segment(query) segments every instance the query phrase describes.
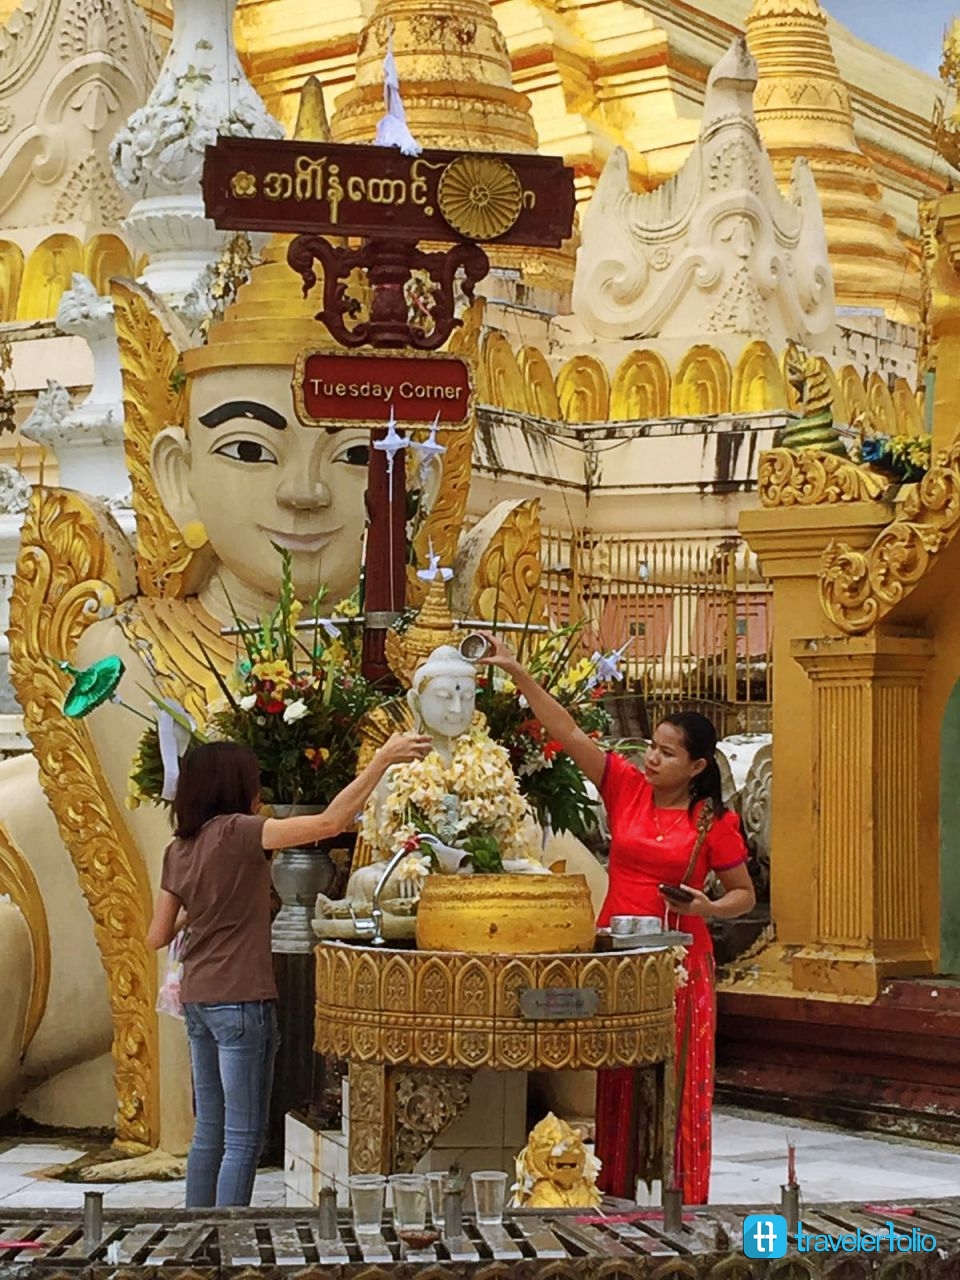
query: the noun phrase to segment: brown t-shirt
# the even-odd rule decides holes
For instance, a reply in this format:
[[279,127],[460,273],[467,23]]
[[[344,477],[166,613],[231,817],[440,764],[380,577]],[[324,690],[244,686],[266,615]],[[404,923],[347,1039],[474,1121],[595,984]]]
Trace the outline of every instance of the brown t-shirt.
[[270,933],[270,861],[262,846],[263,816],[232,814],[212,818],[190,839],[175,838],[165,851],[160,887],[177,897],[187,911],[188,931],[181,986],[181,1000],[193,1003],[226,1003],[276,999],[277,991],[273,974]]

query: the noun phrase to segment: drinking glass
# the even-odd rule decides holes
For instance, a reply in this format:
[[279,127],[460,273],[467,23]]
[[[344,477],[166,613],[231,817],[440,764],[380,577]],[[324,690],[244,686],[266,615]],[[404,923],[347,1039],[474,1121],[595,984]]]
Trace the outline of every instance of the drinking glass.
[[379,1234],[381,1230],[386,1182],[385,1176],[378,1174],[358,1174],[349,1176],[348,1181],[355,1230],[357,1234]]
[[445,1220],[444,1213],[444,1199],[447,1187],[448,1173],[441,1171],[431,1172],[426,1175],[427,1182],[430,1213],[432,1224],[439,1231],[443,1230]]
[[479,1171],[471,1174],[476,1220],[479,1225],[499,1225],[502,1221],[505,1199],[507,1175],[501,1171]]
[[424,1231],[426,1224],[427,1202],[427,1178],[421,1174],[401,1174],[391,1176],[389,1180],[392,1191],[395,1225],[398,1232],[409,1230]]

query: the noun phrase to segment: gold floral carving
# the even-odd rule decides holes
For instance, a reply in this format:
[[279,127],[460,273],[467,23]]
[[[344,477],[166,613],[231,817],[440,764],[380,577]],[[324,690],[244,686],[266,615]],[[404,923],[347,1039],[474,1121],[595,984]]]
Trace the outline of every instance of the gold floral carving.
[[474,579],[472,605],[472,616],[483,619],[522,623],[529,621],[540,623],[544,612],[544,602],[541,587],[541,546],[540,505],[538,499],[529,499],[514,507],[490,541],[479,562]]
[[848,459],[810,449],[795,451],[784,448],[778,448],[761,453],[758,471],[758,493],[763,507],[811,506],[815,505],[874,500],[886,489],[887,481]]
[[351,1061],[349,1071],[350,1109],[349,1138],[349,1165],[351,1173],[371,1173],[386,1171],[390,1156],[389,1123],[385,1102],[387,1083],[385,1066],[379,1064]]
[[437,201],[442,215],[449,225],[471,240],[489,240],[504,234],[515,224],[522,208],[523,193],[521,183],[514,169],[505,161],[488,156],[462,155],[448,164],[440,177],[437,190]]
[[6,830],[0,824],[0,894],[6,894],[22,913],[30,936],[33,954],[33,972],[31,990],[21,1043],[22,1052],[30,1044],[45,1011],[49,989],[51,966],[50,938],[45,908],[37,881],[24,855]]
[[868,631],[905,597],[927,573],[935,557],[951,541],[960,522],[960,442],[955,442],[948,450],[940,452],[935,463],[918,484],[907,486],[895,520],[878,534],[867,551],[856,550],[841,542],[831,542],[824,550],[819,577],[820,603],[828,618],[844,632],[854,634]]
[[401,1172],[412,1172],[420,1158],[428,1151],[439,1134],[467,1109],[471,1073],[463,1071],[401,1070],[392,1073],[394,1100],[393,1168]]
[[[317,947],[315,1049],[351,1061],[351,1129],[357,1116],[352,1072],[357,1064],[410,1068],[473,1070],[593,1069],[650,1064],[666,1060],[673,1052],[674,959],[669,951],[627,956],[615,953],[550,956],[473,956],[465,954],[360,949],[332,942]],[[598,993],[598,1012],[594,1018],[546,1023],[524,1019],[519,1006],[523,990],[590,987]],[[364,1149],[372,1154],[382,1136],[364,1139]]]
[[118,1103],[117,1139],[132,1146],[155,1146],[159,1131],[155,961],[144,942],[152,898],[146,873],[101,769],[85,723],[64,717],[61,706],[71,680],[58,664],[73,657],[78,640],[87,626],[113,613],[120,595],[133,584],[124,537],[106,510],[68,491],[37,489],[25,520],[10,611],[11,674],[39,764],[41,781],[93,917],[95,934],[108,980],[114,1028],[113,1052]]
[[135,284],[115,281],[111,287],[123,380],[125,451],[132,484],[133,504],[137,525],[137,572],[141,591],[148,596],[181,596],[187,594],[190,569],[196,554],[187,548],[177,527],[165,510],[154,485],[150,468],[152,441],[166,426],[186,424],[186,395],[179,360],[181,351],[171,332],[175,322],[162,318],[152,300]]

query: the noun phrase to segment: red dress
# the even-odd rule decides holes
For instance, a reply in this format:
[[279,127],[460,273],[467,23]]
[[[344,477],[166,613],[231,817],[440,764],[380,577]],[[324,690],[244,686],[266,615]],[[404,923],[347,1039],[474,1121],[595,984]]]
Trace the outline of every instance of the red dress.
[[[680,810],[657,810],[662,840],[654,820],[653,790],[642,771],[618,754],[609,753],[600,790],[606,808],[610,832],[609,887],[597,924],[606,926],[614,915],[664,915],[665,904],[656,886],[663,882],[677,883],[684,879],[697,836],[696,817]],[[691,933],[694,940],[687,953],[688,980],[676,994],[677,1071],[684,1071],[675,1157],[676,1185],[682,1189],[684,1204],[707,1204],[711,1157],[711,1120],[714,1078],[715,1003],[713,949],[709,931],[703,917],[679,915],[671,908],[667,927]],[[598,1073],[596,1153],[603,1165],[598,1184],[607,1193],[633,1200],[638,1172],[638,1106],[637,1071],[626,1069]],[[729,810],[716,819],[685,882],[701,890],[708,871],[723,872],[744,863],[747,855],[737,816]]]

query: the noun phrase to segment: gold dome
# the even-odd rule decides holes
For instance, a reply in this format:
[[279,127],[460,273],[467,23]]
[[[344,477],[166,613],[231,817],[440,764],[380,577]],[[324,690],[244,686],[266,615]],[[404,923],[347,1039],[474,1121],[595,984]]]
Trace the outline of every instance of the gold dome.
[[857,142],[847,89],[840,76],[827,29],[827,20],[817,0],[756,0],[746,22],[749,47],[758,64],[759,76],[754,99],[755,116],[781,186],[787,187],[795,157],[804,155],[811,164],[823,210],[838,305],[879,308],[895,319],[916,322],[919,297],[916,271],[907,248],[898,237],[894,218],[883,209],[881,188],[872,164]]
[[424,147],[509,152],[535,152],[538,143],[527,97],[513,89],[509,52],[488,0],[381,0],[373,16],[364,27],[359,40],[355,87],[338,99],[331,125],[333,139],[340,142],[372,142],[383,110],[383,63],[390,31],[409,130]]

